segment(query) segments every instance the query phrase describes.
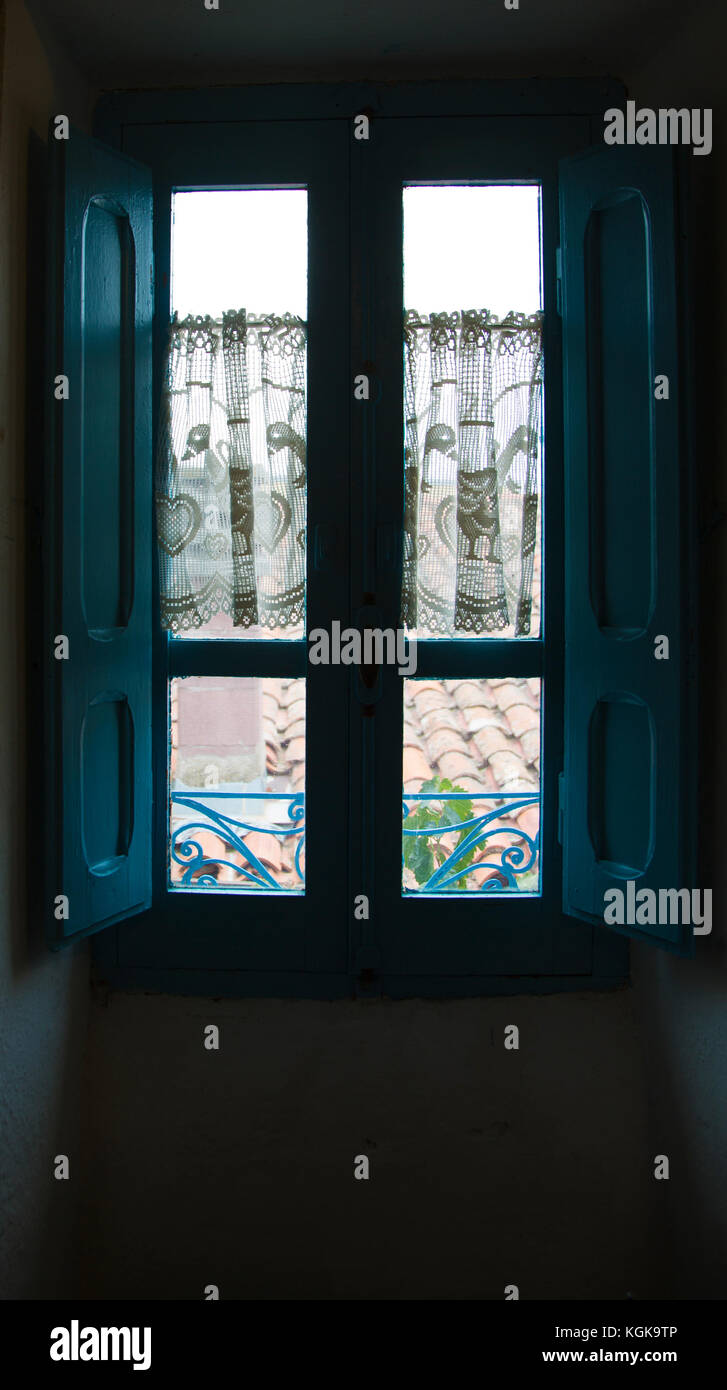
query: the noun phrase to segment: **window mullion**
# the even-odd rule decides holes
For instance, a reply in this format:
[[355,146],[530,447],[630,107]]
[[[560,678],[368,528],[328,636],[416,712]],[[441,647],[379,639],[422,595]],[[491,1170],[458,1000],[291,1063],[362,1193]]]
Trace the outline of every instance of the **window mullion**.
[[208,675],[246,677],[262,675],[273,677],[305,676],[307,668],[307,644],[301,641],[291,642],[275,640],[230,640],[218,639],[208,641],[173,639],[168,644],[168,676],[204,676]]
[[515,677],[540,676],[544,670],[544,645],[542,640],[524,639],[487,639],[481,640],[464,638],[459,640],[442,639],[416,642],[416,674],[421,677],[445,675],[451,679],[476,675],[483,678],[509,676]]

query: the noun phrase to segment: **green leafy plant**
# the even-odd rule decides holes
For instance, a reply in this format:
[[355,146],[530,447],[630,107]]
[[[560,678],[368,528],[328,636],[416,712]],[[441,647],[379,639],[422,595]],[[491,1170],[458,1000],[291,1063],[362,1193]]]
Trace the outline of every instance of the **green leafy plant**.
[[[433,803],[443,800],[440,808],[430,802],[422,802],[407,816],[404,826],[406,830],[428,829],[428,834],[402,836],[404,864],[414,875],[419,886],[424,885],[445,860],[455,853],[472,829],[462,829],[453,844],[451,839],[452,833],[459,824],[472,820],[474,803],[470,799],[446,800],[447,793],[463,793],[465,789],[454,784],[446,778],[434,777],[422,784],[421,793],[432,794]],[[468,849],[452,868],[455,872],[465,869],[474,861],[475,849]],[[446,886],[442,891],[463,891],[466,887],[466,876]],[[450,837],[448,846],[442,844],[443,835]]]

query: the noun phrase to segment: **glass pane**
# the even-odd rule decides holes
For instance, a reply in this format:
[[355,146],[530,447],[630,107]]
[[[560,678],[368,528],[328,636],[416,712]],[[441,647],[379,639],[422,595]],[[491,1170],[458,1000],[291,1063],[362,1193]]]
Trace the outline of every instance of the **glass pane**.
[[169,401],[173,461],[157,501],[162,577],[162,621],[175,637],[303,640],[305,632],[307,312],[307,193],[305,189],[251,189],[175,193],[172,200],[172,309],[180,324],[172,343]]
[[305,877],[305,679],[216,677],[179,677],[170,682],[170,740],[169,744],[170,828],[169,880],[172,888],[219,888],[273,892],[303,892]]
[[172,201],[171,308],[181,317],[206,313],[218,318],[227,310],[241,307],[262,313],[293,314],[305,320],[307,313],[307,193],[305,189],[264,189],[211,190],[173,193]]
[[403,189],[405,488],[406,499],[402,623],[417,638],[537,637],[540,633],[542,432],[542,333],[540,187],[526,185],[412,186]]
[[404,689],[402,892],[532,894],[540,892],[540,765],[541,683],[539,678],[469,678],[465,679],[406,679]]

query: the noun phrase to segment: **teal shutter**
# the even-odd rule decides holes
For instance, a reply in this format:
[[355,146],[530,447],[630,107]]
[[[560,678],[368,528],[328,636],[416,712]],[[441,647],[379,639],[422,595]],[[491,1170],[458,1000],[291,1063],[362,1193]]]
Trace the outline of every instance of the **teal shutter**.
[[[692,927],[676,920],[659,921],[659,890],[694,888],[692,852],[695,800],[690,771],[696,760],[691,728],[694,707],[691,670],[690,603],[693,598],[691,547],[693,462],[687,428],[688,357],[684,335],[681,232],[675,154],[670,148],[601,147],[560,165],[561,262],[565,397],[565,553],[566,559],[565,758],[561,800],[565,913],[603,923],[605,892],[618,887],[624,896],[624,931],[683,952],[693,950]],[[655,377],[668,377],[668,399],[657,399]],[[648,896],[637,898],[643,888],[656,892],[654,922]],[[665,899],[669,919],[686,915]]]
[[[152,198],[150,173],[143,167],[72,129],[68,140],[56,140],[51,124],[49,379],[46,388],[51,401],[46,480],[43,550],[45,597],[45,780],[48,865],[44,910],[53,946],[95,931],[148,907],[151,896],[151,531],[152,497],[151,456]],[[59,376],[67,377],[68,399],[57,398],[64,392]]]

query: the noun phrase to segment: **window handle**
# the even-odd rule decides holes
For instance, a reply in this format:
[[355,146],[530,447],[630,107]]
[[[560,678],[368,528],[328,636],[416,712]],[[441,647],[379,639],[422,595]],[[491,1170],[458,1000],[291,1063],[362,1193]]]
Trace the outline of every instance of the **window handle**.
[[[373,715],[373,707],[380,699],[382,692],[382,667],[380,661],[372,660],[368,662],[363,661],[357,669],[356,690],[358,699],[363,708],[362,712]],[[356,617],[356,625],[362,637],[367,629],[382,630],[382,612],[376,605],[366,604],[358,610]],[[365,642],[361,653],[372,655],[376,652],[367,652]]]

